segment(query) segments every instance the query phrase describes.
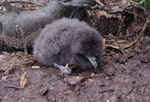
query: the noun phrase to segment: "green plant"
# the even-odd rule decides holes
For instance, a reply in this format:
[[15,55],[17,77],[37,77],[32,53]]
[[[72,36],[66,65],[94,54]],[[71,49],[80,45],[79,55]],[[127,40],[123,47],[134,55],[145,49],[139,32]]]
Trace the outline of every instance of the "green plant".
[[145,7],[148,0],[140,0],[140,4],[143,4]]

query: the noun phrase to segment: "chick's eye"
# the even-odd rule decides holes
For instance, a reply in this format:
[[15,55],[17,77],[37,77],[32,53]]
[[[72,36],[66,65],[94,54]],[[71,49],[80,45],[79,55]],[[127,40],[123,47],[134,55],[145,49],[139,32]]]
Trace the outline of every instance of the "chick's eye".
[[85,55],[78,53],[75,55],[80,56],[81,56],[81,57]]
[[76,55],[79,57],[84,59],[85,58],[86,58],[84,54],[77,53]]

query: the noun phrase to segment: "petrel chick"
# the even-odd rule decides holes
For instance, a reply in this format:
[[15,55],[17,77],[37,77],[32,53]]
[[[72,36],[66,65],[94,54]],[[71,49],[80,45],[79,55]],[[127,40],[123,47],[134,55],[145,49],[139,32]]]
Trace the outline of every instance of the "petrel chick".
[[77,19],[62,18],[62,19],[52,22],[54,23],[49,24],[43,29],[39,35],[35,40],[33,48],[33,53],[39,62],[45,65],[53,67],[53,66],[59,68],[63,74],[71,74],[72,70],[65,67],[64,67],[66,64],[73,65],[77,66],[80,70],[84,70],[92,68],[97,68],[98,66],[98,59],[100,58],[102,50],[102,37],[100,33],[95,29],[94,28],[89,26],[87,23],[80,21]]

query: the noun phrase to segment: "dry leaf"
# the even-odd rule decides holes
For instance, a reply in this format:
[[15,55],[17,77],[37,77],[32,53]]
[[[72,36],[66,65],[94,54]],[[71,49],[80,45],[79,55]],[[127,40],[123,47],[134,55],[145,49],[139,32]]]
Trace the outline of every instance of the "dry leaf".
[[107,76],[107,77],[104,78],[107,80],[109,80],[111,78]]
[[32,66],[33,69],[40,68],[40,66]]
[[99,0],[95,0],[96,2],[102,6],[104,6],[104,4]]
[[91,73],[91,76],[95,76],[95,73]]
[[106,17],[107,19],[110,18],[116,18],[121,19],[121,15],[119,14],[110,14],[105,11],[99,10],[95,10],[96,14],[102,15]]
[[77,76],[71,76],[73,77],[65,78],[64,80],[65,82],[71,85],[76,85],[82,81],[83,77]]
[[26,72],[24,72],[21,77],[21,79],[19,85],[20,88],[24,88],[27,82],[27,77]]
[[103,38],[103,49],[106,49],[106,40],[107,39]]
[[1,80],[6,80],[8,77],[9,76],[2,76]]
[[89,82],[94,82],[94,79],[88,79]]
[[106,43],[106,47],[110,47],[115,49],[122,50],[130,47],[134,45],[137,41],[137,39],[134,39],[129,41],[129,40],[115,39],[114,40],[110,40]]

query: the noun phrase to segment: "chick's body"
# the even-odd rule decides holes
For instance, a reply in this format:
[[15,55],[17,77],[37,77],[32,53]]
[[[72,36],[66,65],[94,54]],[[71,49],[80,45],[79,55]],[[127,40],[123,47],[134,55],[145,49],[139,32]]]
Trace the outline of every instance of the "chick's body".
[[39,62],[43,63],[45,65],[49,66],[53,66],[55,62],[56,63],[62,65],[69,64],[73,64],[77,66],[81,69],[84,69],[93,68],[92,64],[90,62],[86,57],[89,56],[93,56],[97,58],[100,58],[102,50],[102,38],[100,34],[94,28],[90,27],[87,23],[79,21],[80,20],[74,19],[62,18],[62,19],[55,21],[44,28],[39,35],[36,40],[35,40],[33,49],[34,49],[33,53]]

